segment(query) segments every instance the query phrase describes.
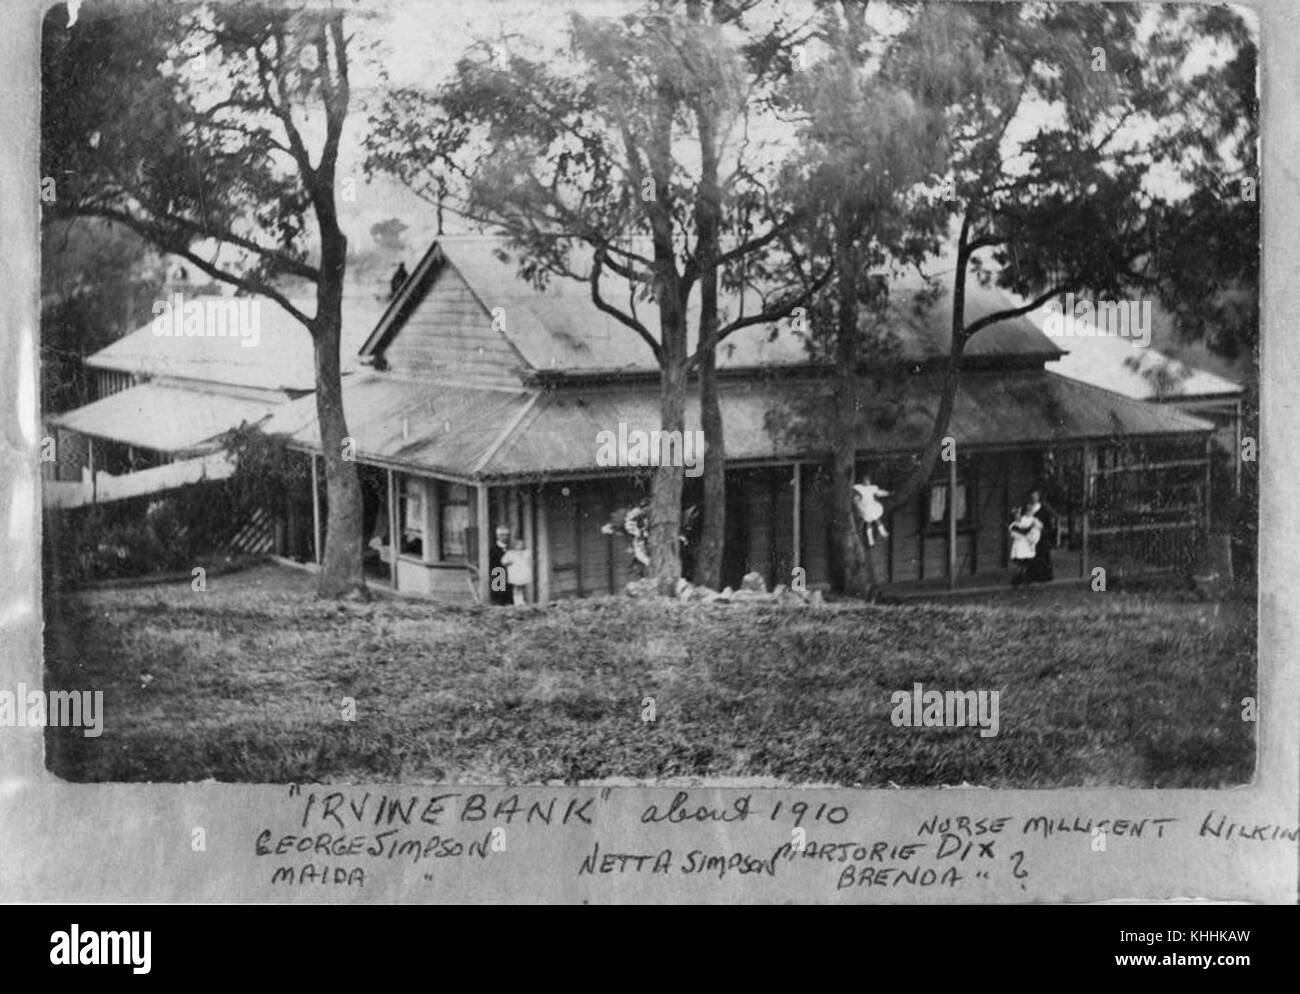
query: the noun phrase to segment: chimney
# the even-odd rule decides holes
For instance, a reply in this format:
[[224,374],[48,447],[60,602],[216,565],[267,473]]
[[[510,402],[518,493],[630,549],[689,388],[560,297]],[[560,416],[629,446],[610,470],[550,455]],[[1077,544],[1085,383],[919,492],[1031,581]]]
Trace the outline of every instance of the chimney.
[[396,296],[408,278],[408,273],[403,263],[399,263],[399,265],[392,277],[390,283],[390,299]]
[[173,262],[166,265],[160,291],[163,299],[169,300],[174,293],[180,293],[184,297],[191,297],[196,289],[189,278],[188,270],[183,265]]

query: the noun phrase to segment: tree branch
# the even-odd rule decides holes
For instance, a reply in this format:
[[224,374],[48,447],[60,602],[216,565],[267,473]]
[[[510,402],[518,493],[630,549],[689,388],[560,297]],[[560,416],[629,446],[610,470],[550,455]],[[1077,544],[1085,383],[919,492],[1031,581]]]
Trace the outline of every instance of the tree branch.
[[600,291],[600,276],[604,262],[603,252],[598,249],[589,279],[592,303],[601,311],[611,316],[638,334],[649,346],[657,362],[662,363],[662,353],[660,345],[642,322],[618,309],[604,300]]
[[[210,238],[251,252],[267,260],[286,273],[311,281],[317,280],[320,274],[317,268],[278,251],[228,231],[212,231],[189,219],[174,215],[154,215],[153,221],[144,221],[136,218],[128,212],[107,206],[88,205],[75,209],[74,213],[80,216],[92,216],[120,222],[149,237],[156,244],[161,244],[167,240],[162,237],[166,232],[166,228],[173,226],[185,228],[199,238]],[[167,251],[175,251],[173,244],[167,244]]]
[[1082,288],[1082,280],[1063,281],[1022,306],[1003,309],[988,314],[965,326],[964,333],[967,340],[983,329],[993,324],[1023,316],[1037,309],[1062,293],[1071,292]]
[[[809,301],[828,283],[835,269],[829,265],[826,270],[797,295],[746,317],[740,317],[719,329],[714,336],[714,348],[733,333],[747,327],[779,320]],[[688,372],[697,369],[708,350],[704,343],[699,343],[688,365]]]
[[[216,280],[267,298],[281,307],[310,332],[315,335],[315,319],[308,316],[298,308],[294,306],[282,292],[260,281],[233,275],[200,256],[188,247],[179,248],[171,247],[169,253],[181,256]],[[128,216],[123,216],[119,220],[128,227],[147,238],[151,237],[149,226],[138,223]]]

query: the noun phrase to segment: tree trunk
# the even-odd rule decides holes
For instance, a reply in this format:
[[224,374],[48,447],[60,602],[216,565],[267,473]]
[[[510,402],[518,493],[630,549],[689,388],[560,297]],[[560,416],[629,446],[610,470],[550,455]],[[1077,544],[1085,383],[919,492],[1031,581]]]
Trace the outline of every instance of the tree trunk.
[[714,589],[720,587],[724,552],[726,511],[725,442],[716,378],[716,350],[710,349],[703,357],[700,368],[700,395],[702,427],[706,444],[706,453],[703,465],[701,523],[700,537],[696,561],[695,582]]
[[[684,473],[682,465],[664,465],[669,460],[662,460],[652,480],[649,541],[651,575],[656,579],[659,593],[665,596],[673,596],[682,571],[680,551],[681,507]],[[670,360],[666,354],[661,379],[661,427],[664,432],[683,432],[685,427],[686,359],[680,355]]]
[[726,495],[725,482],[725,438],[717,387],[716,357],[718,322],[718,270],[715,262],[718,248],[720,210],[716,180],[717,166],[716,155],[709,154],[712,144],[712,127],[705,124],[705,115],[701,115],[701,138],[705,151],[705,181],[697,215],[699,238],[701,310],[699,331],[701,424],[706,444],[702,483],[701,533],[696,563],[696,582],[715,589],[720,585],[725,534]]
[[[328,500],[326,533],[317,593],[321,598],[341,598],[357,593],[367,596],[362,568],[363,546],[363,505],[359,477],[343,408],[340,355],[343,292],[348,241],[339,224],[335,196],[335,171],[340,140],[350,101],[342,11],[331,11],[322,22],[316,39],[324,78],[328,79],[327,54],[332,46],[336,64],[332,82],[323,86],[326,115],[326,134],[318,165],[313,169],[308,160],[300,163],[314,207],[320,235],[321,254],[317,290],[317,312],[312,324],[316,380],[316,402]],[[395,556],[399,536],[390,535],[390,545]],[[326,44],[326,31],[332,44]]]
[[859,328],[861,261],[851,225],[841,224],[836,234],[837,331],[836,336],[836,372],[833,395],[832,468],[831,516],[841,593],[871,599],[876,591],[874,563],[861,539],[852,488],[856,481],[858,386]]
[[[687,344],[686,302],[690,283],[678,272],[674,245],[672,129],[678,106],[676,83],[665,68],[657,80],[651,137],[645,151],[654,193],[645,204],[653,243],[655,294],[660,318],[661,430],[666,433],[677,432],[684,443],[686,390],[689,359]],[[679,460],[660,459],[652,481],[650,516],[650,568],[661,596],[673,596],[682,573],[680,539],[684,468]]]
[[328,501],[325,541],[318,583],[318,596],[335,600],[356,593],[366,596],[362,565],[362,503],[358,472],[349,444],[348,457],[344,458],[344,446],[348,433],[342,397],[340,352],[342,287],[346,252],[346,238],[341,231],[323,232],[322,263],[317,295],[317,315],[312,327],[315,365],[317,415],[320,433]]
[[[717,387],[716,355],[718,324],[718,259],[722,209],[722,192],[719,185],[718,103],[707,93],[695,103],[701,159],[701,181],[696,205],[697,253],[700,264],[701,312],[699,326],[701,426],[706,444],[702,483],[701,529],[694,576],[697,583],[716,589],[721,583],[726,518],[725,439]],[[694,4],[691,11],[692,19],[698,21],[703,17],[702,5]]]
[[922,449],[917,464],[902,485],[894,488],[889,498],[884,502],[887,511],[910,502],[929,480],[948,432],[955,403],[955,397],[960,381],[960,371],[967,335],[964,310],[967,267],[970,255],[968,244],[971,218],[967,214],[960,231],[954,278],[950,352],[944,373],[939,402],[929,438]]
[[856,482],[856,463],[857,441],[854,429],[857,420],[856,415],[855,377],[838,377],[835,389],[836,426],[832,468],[831,518],[837,556],[840,592],[865,599],[874,599],[877,589],[874,562],[862,540],[858,514],[853,503],[853,487]]

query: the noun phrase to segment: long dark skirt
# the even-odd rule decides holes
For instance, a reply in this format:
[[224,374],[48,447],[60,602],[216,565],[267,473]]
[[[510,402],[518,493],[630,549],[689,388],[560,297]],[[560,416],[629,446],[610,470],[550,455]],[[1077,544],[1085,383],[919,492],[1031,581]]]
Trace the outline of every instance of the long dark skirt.
[[1053,580],[1053,569],[1050,549],[1040,542],[1035,551],[1035,556],[1030,562],[1026,578],[1027,582],[1047,582]]

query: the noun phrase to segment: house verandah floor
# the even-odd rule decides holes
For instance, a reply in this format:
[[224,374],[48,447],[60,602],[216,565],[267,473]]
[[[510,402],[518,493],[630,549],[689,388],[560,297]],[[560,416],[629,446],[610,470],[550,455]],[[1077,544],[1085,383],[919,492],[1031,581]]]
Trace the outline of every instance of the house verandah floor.
[[[362,463],[367,579],[403,592],[462,602],[488,600],[488,548],[497,527],[503,525],[529,550],[534,579],[526,597],[529,603],[619,593],[639,575],[627,537],[618,526],[623,512],[648,495],[648,479],[628,476],[578,477],[498,484],[447,479]],[[884,594],[901,597],[997,588],[1011,584],[1007,530],[1012,508],[1044,479],[1045,451],[1023,449],[968,452],[940,469],[916,499],[887,516],[888,538],[878,538],[871,551]],[[1103,500],[1131,468],[1101,456],[1087,443],[1056,451],[1055,479],[1078,482],[1046,494],[1059,516],[1053,559],[1056,581],[1090,580],[1097,564],[1147,572],[1190,562],[1208,529],[1208,485],[1203,460],[1146,458],[1132,463],[1135,469],[1176,472],[1193,481],[1170,515],[1152,507],[1144,490],[1131,488],[1119,497],[1143,511],[1124,524]],[[758,572],[769,587],[797,582],[826,590],[831,584],[828,474],[822,463],[796,461],[729,468],[727,526],[722,585],[737,586],[746,573]],[[312,547],[322,548],[325,494],[316,471],[311,495]],[[698,481],[688,480],[684,499],[688,504],[699,499]],[[684,551],[684,573],[691,575],[690,543]],[[314,549],[298,550],[287,554],[314,559]],[[601,530],[613,522],[613,535]]]
[[[996,592],[1012,588],[1017,571],[1013,566],[998,570],[989,570],[976,574],[963,574],[958,576],[955,582],[950,582],[946,576],[887,584],[882,590],[882,599],[886,601],[901,601]],[[1093,580],[1084,569],[1081,552],[1069,549],[1052,549],[1053,579],[1045,583],[1034,583],[1030,587],[1065,586],[1087,587]]]
[[[985,595],[1001,595],[1016,589],[1013,580],[1017,571],[1013,568],[959,576],[954,585],[944,577],[884,584],[880,589],[879,602],[884,604],[934,600],[957,600]],[[1095,589],[1095,581],[1091,574],[1082,570],[1082,559],[1077,551],[1053,549],[1054,578],[1050,581],[1024,585],[1019,588],[1031,599],[1036,591],[1077,590],[1086,591]],[[390,565],[375,556],[366,560],[364,575],[372,590],[386,596],[394,596],[405,601],[428,601],[437,599],[426,593],[397,589],[392,585]],[[1134,562],[1129,564],[1134,571],[1143,575],[1167,577],[1174,572],[1174,568],[1153,563]],[[314,573],[320,568],[315,562],[301,562],[273,554],[269,560],[280,566],[301,569]],[[470,589],[471,580],[466,573],[466,591]],[[468,598],[451,598],[461,603]]]

